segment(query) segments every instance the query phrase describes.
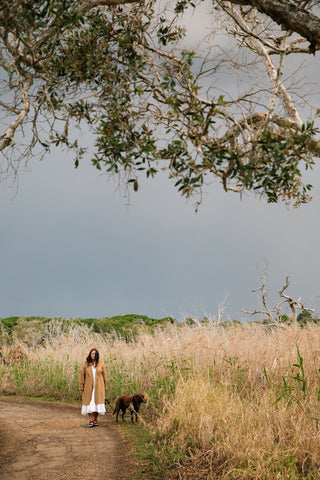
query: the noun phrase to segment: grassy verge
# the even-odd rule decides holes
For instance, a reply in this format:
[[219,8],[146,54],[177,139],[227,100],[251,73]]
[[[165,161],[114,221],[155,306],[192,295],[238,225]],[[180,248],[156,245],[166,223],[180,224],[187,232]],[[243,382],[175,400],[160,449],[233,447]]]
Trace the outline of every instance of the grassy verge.
[[156,449],[153,448],[153,436],[151,430],[144,423],[132,424],[129,422],[120,425],[121,434],[128,438],[132,446],[132,452],[137,461],[136,466],[136,472],[134,478],[131,480],[161,480],[166,478],[166,472],[164,462],[158,457]]

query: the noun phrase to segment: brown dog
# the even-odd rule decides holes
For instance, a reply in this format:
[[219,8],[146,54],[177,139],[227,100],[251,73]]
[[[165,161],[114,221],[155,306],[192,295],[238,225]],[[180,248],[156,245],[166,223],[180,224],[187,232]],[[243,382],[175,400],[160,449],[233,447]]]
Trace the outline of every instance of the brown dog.
[[116,399],[115,407],[113,411],[113,415],[116,414],[116,421],[118,421],[118,416],[121,409],[122,413],[122,420],[125,421],[124,416],[127,409],[129,409],[131,417],[131,422],[133,422],[133,418],[135,414],[136,422],[138,421],[138,414],[140,407],[141,403],[146,403],[146,399],[144,395],[140,393],[137,393],[132,396],[126,395],[121,396]]

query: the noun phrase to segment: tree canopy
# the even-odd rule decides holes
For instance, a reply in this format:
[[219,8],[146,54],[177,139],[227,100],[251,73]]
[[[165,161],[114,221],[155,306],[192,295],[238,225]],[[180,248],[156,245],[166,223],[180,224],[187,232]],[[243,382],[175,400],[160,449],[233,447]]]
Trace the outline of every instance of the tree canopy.
[[[201,193],[204,184],[216,178],[226,191],[255,191],[269,202],[283,201],[299,205],[309,200],[311,185],[303,183],[303,169],[313,168],[316,157],[320,157],[320,145],[315,120],[302,121],[297,99],[306,93],[285,76],[287,59],[316,55],[320,47],[320,8],[316,1],[280,0],[190,0],[171,2],[156,0],[137,1],[129,0],[0,0],[0,51],[1,73],[0,107],[2,114],[0,143],[1,159],[0,180],[17,174],[22,165],[42,149],[42,154],[60,145],[74,150],[75,167],[88,157],[97,169],[119,176],[123,185],[138,189],[140,176],[154,177],[160,170],[165,170],[183,196]],[[210,15],[212,28],[203,48],[189,50],[185,45],[184,15],[193,8],[195,20],[201,4],[206,6]],[[93,146],[88,146],[87,135],[79,135],[78,129],[94,136]]]

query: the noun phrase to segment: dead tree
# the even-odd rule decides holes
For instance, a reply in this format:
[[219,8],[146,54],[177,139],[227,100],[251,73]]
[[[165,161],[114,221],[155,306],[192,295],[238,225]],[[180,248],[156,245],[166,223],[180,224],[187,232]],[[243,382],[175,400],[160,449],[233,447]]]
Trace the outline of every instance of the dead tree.
[[289,276],[286,277],[285,283],[279,291],[279,295],[283,300],[277,303],[274,307],[270,308],[267,302],[267,296],[268,292],[266,289],[266,283],[265,274],[260,278],[262,278],[263,282],[261,286],[253,290],[253,292],[260,292],[261,297],[260,300],[262,305],[261,309],[252,311],[247,311],[242,308],[242,312],[249,315],[254,316],[258,314],[262,315],[266,315],[268,319],[268,325],[274,325],[284,327],[282,320],[283,314],[283,308],[289,307],[291,311],[291,323],[296,325],[297,321],[297,311],[305,311],[314,312],[314,309],[308,308],[303,305],[301,301],[301,297],[295,300],[289,295],[284,293],[290,285]]

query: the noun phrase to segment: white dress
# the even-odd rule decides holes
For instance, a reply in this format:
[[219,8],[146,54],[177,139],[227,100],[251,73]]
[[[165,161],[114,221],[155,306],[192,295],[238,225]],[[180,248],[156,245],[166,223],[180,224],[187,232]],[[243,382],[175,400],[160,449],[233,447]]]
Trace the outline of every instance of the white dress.
[[95,382],[96,368],[92,366],[93,380],[93,388],[91,400],[89,405],[82,405],[82,412],[81,410],[82,415],[90,414],[94,412],[104,415],[106,412],[105,408],[105,404],[100,404],[96,405],[95,402]]

